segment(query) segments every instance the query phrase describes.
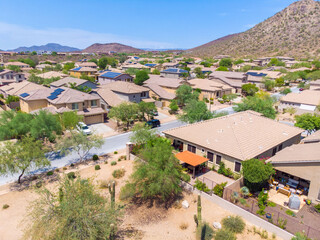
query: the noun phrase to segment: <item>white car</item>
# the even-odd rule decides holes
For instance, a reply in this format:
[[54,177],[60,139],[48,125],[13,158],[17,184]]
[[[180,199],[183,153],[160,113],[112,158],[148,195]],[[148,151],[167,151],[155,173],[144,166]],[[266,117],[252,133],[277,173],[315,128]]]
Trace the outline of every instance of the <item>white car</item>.
[[79,122],[77,126],[78,130],[84,134],[84,135],[88,135],[92,134],[91,130],[89,128],[85,123],[81,122]]

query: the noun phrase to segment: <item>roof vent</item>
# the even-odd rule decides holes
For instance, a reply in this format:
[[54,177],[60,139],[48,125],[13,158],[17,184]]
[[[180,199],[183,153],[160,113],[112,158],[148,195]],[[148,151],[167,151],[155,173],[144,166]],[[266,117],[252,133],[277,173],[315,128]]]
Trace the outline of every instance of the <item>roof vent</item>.
[[286,132],[282,132],[284,133],[282,134],[287,136],[289,134]]

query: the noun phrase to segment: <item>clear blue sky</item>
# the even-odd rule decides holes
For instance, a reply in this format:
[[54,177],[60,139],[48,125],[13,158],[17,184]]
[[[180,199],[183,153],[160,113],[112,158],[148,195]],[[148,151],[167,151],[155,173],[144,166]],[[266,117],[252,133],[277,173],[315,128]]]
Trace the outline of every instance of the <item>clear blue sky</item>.
[[84,48],[94,43],[118,42],[142,48],[192,48],[226,35],[244,31],[264,20],[291,4],[295,0],[168,0],[49,0],[0,0],[0,49],[12,49],[17,47],[44,44],[53,42],[80,48]]

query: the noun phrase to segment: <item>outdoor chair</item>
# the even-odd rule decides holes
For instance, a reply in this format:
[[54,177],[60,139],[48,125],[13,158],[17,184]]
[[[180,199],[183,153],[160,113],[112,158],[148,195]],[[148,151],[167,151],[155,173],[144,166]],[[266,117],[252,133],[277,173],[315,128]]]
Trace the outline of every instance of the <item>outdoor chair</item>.
[[281,193],[288,196],[288,198],[291,194],[290,190],[288,190],[284,188],[279,188],[278,191],[278,193]]

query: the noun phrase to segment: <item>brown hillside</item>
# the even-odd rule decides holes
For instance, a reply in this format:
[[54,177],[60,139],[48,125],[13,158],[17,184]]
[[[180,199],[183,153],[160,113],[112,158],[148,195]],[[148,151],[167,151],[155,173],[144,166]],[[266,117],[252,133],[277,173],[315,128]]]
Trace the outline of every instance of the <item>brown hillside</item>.
[[227,36],[213,41],[195,48],[188,50],[186,53],[197,56],[213,56],[221,54],[230,55],[234,57],[257,57],[279,55],[284,55],[298,57],[320,56],[320,2],[312,0],[301,0],[292,4],[285,9],[245,32],[240,33]]
[[91,53],[108,53],[112,51],[112,52],[123,53],[136,53],[143,52],[143,50],[131,47],[132,46],[129,46],[117,43],[108,43],[104,44],[96,43],[92,45],[83,50],[82,51],[82,52]]

